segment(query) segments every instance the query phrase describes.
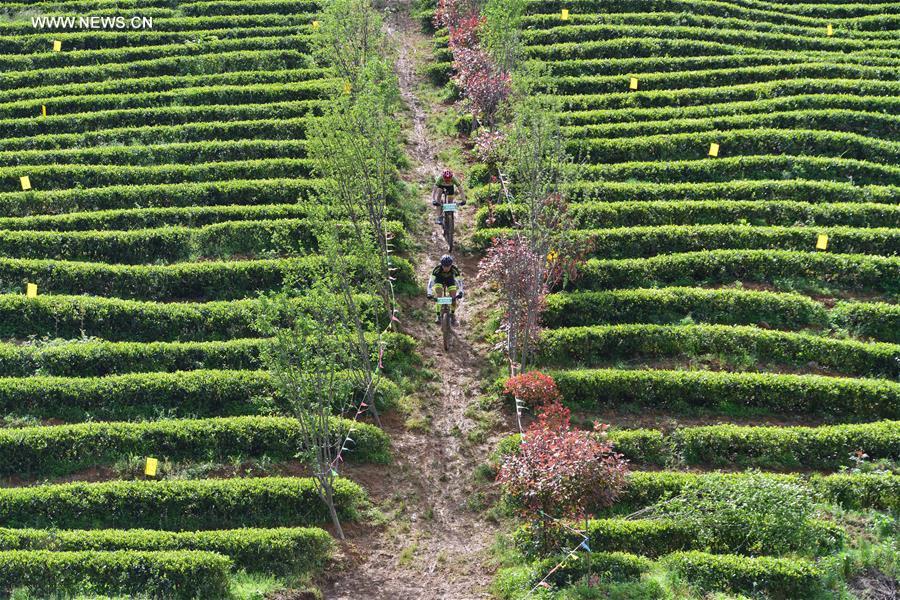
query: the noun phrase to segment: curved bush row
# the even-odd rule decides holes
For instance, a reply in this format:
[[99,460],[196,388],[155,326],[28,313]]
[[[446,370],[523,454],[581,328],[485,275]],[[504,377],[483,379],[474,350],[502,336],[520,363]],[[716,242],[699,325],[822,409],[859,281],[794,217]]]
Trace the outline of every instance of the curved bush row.
[[323,567],[333,548],[332,538],[323,529],[305,527],[258,529],[250,528],[213,531],[193,531],[172,532],[142,529],[64,530],[0,529],[0,551],[44,550],[56,552],[88,551],[92,552],[129,551],[153,552],[177,550],[214,552],[226,556],[234,562],[235,567],[251,571],[285,573],[309,573]]
[[[851,465],[851,456],[863,451],[870,459],[896,461],[900,456],[900,421],[881,421],[873,423],[812,427],[778,427],[722,425],[680,428],[666,434],[659,430],[643,429],[614,430],[607,433],[607,439],[632,463],[661,466],[681,464],[697,467],[751,467],[783,470],[800,469],[836,470]],[[497,455],[502,456],[517,453],[522,436],[516,434],[503,439],[498,445]]]
[[226,179],[252,179],[297,177],[302,178],[312,176],[315,166],[312,160],[306,159],[277,158],[273,159],[249,160],[194,164],[168,164],[147,166],[89,165],[48,165],[0,168],[0,179],[3,183],[0,192],[21,191],[19,179],[23,174],[28,174],[34,189],[41,190],[67,189],[80,186],[85,188],[122,185],[139,185],[193,182]]
[[292,117],[284,119],[254,119],[238,121],[197,122],[180,125],[154,125],[127,127],[118,127],[79,133],[53,133],[21,138],[8,138],[0,140],[0,150],[7,152],[13,150],[58,149],[98,146],[127,145],[147,145],[163,143],[183,143],[216,140],[264,139],[275,140],[303,139],[313,118]]
[[650,24],[637,23],[599,24],[559,26],[551,29],[535,29],[524,32],[522,38],[526,46],[542,46],[566,43],[578,43],[629,37],[659,38],[710,41],[732,46],[737,50],[756,48],[764,50],[785,50],[802,52],[819,50],[824,51],[858,51],[875,48],[900,48],[900,43],[893,39],[856,39],[844,37],[837,38],[824,35],[824,31],[819,35],[801,35],[751,30],[745,26],[730,28],[723,26],[713,26],[654,23],[657,19],[649,18]]
[[[869,202],[852,203],[840,202],[818,204],[802,201],[776,200],[762,202],[742,200],[650,200],[646,201],[585,201],[569,204],[568,215],[577,229],[628,227],[640,222],[641,226],[728,224],[746,222],[756,226],[788,226],[802,223],[808,226],[876,227],[900,228],[900,206]],[[479,209],[476,215],[477,226],[482,229],[489,227],[508,227],[525,216],[523,204],[503,204]],[[51,222],[54,228],[65,227],[66,218],[55,217],[41,219],[0,219],[0,227],[11,229],[25,228],[19,223],[27,223],[28,228],[37,229],[48,227]]]
[[[576,110],[623,109],[679,107],[705,107],[712,104],[741,101],[750,101],[795,95],[824,94],[854,94],[858,96],[895,97],[900,89],[900,81],[870,81],[858,79],[834,79],[800,78],[743,84],[669,90],[654,90],[631,93],[627,92],[628,78],[625,74],[620,78],[622,91],[618,93],[551,96],[546,99],[559,103],[558,110]],[[579,49],[586,44],[578,44]]]
[[[165,342],[220,341],[238,345],[242,344],[240,338],[249,338],[259,335],[256,320],[261,307],[258,299],[200,303],[167,303],[145,302],[86,296],[49,296],[43,295],[30,299],[21,294],[0,295],[0,338],[26,338],[30,336],[75,339],[85,336],[96,337],[115,342]],[[377,297],[369,295],[356,295],[355,300],[364,318],[369,321],[382,304]],[[415,342],[407,336],[389,333],[386,337],[389,355],[395,347],[398,352],[411,352]],[[300,296],[293,305],[300,311],[305,311],[310,301]],[[48,348],[33,352],[54,352]],[[0,345],[0,355],[7,353]]]
[[624,404],[656,408],[701,407],[722,410],[751,407],[788,414],[819,414],[868,420],[880,418],[898,418],[900,414],[900,384],[884,380],[767,373],[737,373],[704,371],[595,369],[553,372],[567,405],[591,410]]
[[[828,251],[841,254],[896,256],[900,250],[900,229],[883,227],[872,228],[831,227],[827,228],[735,225],[727,224],[709,225],[669,225],[624,227],[608,229],[586,229],[573,231],[571,236],[575,239],[585,242],[590,249],[589,256],[608,259],[639,258],[707,250],[732,249],[772,249],[814,252],[819,233],[828,233]],[[473,239],[484,248],[492,239],[511,237],[512,229],[491,229],[478,230]]]
[[687,317],[700,322],[735,325],[761,324],[780,329],[801,329],[811,327],[826,327],[829,323],[829,313],[821,304],[801,294],[786,294],[737,289],[708,289],[686,287],[680,288],[645,289],[563,293],[547,295],[545,310],[542,314],[542,322],[546,327],[584,326],[604,324],[639,323],[669,324],[678,322]]
[[570,7],[574,12],[587,13],[604,12],[608,13],[666,11],[707,14],[726,17],[741,15],[751,19],[765,21],[770,17],[775,17],[779,22],[815,25],[820,22],[821,17],[840,19],[853,18],[853,22],[868,24],[862,29],[877,28],[883,25],[887,29],[892,29],[892,22],[878,23],[884,16],[880,10],[882,3],[875,3],[875,8],[865,2],[797,3],[792,4],[746,0],[725,2],[709,0],[656,0],[649,6],[640,0],[613,0],[607,3],[596,0],[528,0],[527,14],[540,14],[557,12],[562,8]]
[[186,15],[202,16],[225,15],[281,14],[317,13],[321,8],[321,2],[309,0],[213,0],[182,3],[178,5],[179,10]]
[[[684,183],[582,181],[564,187],[575,211],[579,203],[589,201],[618,202],[639,201],[648,202],[705,201],[742,201],[751,202],[792,200],[806,202],[824,207],[836,203],[869,203],[900,204],[900,186],[882,185],[856,185],[850,182],[799,180],[760,179],[756,180]],[[471,190],[470,196],[482,202],[498,197],[499,185],[485,185]],[[476,165],[472,170],[479,176],[488,176],[487,172]]]
[[724,591],[728,592],[763,593],[773,598],[789,599],[818,597],[821,592],[824,572],[811,561],[799,558],[753,557],[710,554],[696,551],[675,553],[664,558],[664,563],[687,580],[692,587],[703,592]]
[[[239,85],[250,86],[264,84],[302,82],[321,78],[329,72],[316,67],[267,71],[245,71],[208,74],[194,74],[154,77],[150,78],[142,77],[83,83],[70,83],[18,89],[0,90],[0,102],[7,103],[30,99],[37,100],[63,96],[75,96],[93,93],[98,95],[117,94],[138,94],[150,92],[164,93],[181,88],[196,88]],[[264,35],[278,35],[278,31],[264,30]],[[46,51],[46,38],[41,38],[44,43],[41,50]],[[98,35],[103,32],[95,31]]]
[[[808,476],[780,474],[769,474],[765,476],[786,481],[801,482],[808,485],[826,501],[854,510],[869,508],[895,511],[900,509],[900,476],[889,474],[843,474],[821,475],[816,474]],[[629,481],[624,493],[612,511],[619,514],[627,514],[664,498],[679,494],[684,484],[706,475],[693,473],[665,471],[634,471],[629,474]],[[723,476],[730,478],[740,478],[748,475],[739,473],[730,473]]]
[[[631,123],[627,122],[566,127],[564,131],[568,137],[576,139],[600,139],[645,137],[653,135],[708,131],[716,131],[715,135],[727,139],[721,132],[725,131],[758,128],[782,130],[826,130],[832,132],[842,132],[888,139],[898,137],[896,132],[900,130],[900,116],[861,110],[833,109],[804,109],[776,113],[720,115],[710,118],[672,119]],[[599,148],[592,145],[592,152]]]
[[[298,203],[292,204],[201,206],[120,209],[99,210],[95,211],[14,217],[0,217],[0,230],[13,231],[44,231],[65,232],[74,231],[151,229],[172,226],[196,228],[231,221],[247,221],[289,219],[303,219],[310,215],[309,207]],[[331,217],[341,217],[343,210],[338,206],[327,206]],[[890,207],[885,207],[884,215],[889,214]]]
[[34,137],[39,135],[84,133],[107,128],[136,127],[236,120],[306,117],[320,111],[323,105],[320,100],[302,100],[267,104],[231,105],[173,106],[153,108],[123,109],[66,115],[50,114],[45,118],[0,119],[0,138]]
[[543,365],[568,366],[603,363],[619,359],[715,355],[726,357],[745,356],[757,362],[767,362],[804,367],[812,363],[818,367],[842,374],[895,378],[900,376],[900,345],[879,342],[867,343],[778,331],[763,330],[755,327],[711,325],[659,325],[637,324],[563,328],[544,331],[541,336],[538,358]]
[[36,597],[57,597],[61,594],[102,594],[112,596],[163,598],[190,600],[196,598],[226,598],[229,594],[229,574],[233,566],[231,559],[216,553],[204,551],[164,551],[160,552],[128,551],[100,552],[91,551],[69,552],[13,550],[0,552],[0,579],[6,591],[25,586]]
[[[782,114],[837,111],[868,112],[875,108],[890,116],[883,118],[889,121],[900,112],[900,98],[880,95],[856,95],[833,93],[815,93],[769,97],[764,94],[757,100],[738,100],[720,103],[714,100],[698,105],[639,108],[635,107],[573,111],[555,114],[567,129],[563,131],[571,132],[579,127],[594,127],[615,131],[642,127],[645,123],[651,126],[666,127],[665,123],[677,123],[684,120],[713,121],[717,126],[730,124],[733,119],[746,118],[765,122],[769,119],[778,124]],[[841,127],[841,123],[832,123],[832,127]],[[716,117],[709,116],[713,111]]]
[[277,50],[239,51],[169,57],[127,63],[55,68],[6,74],[0,82],[0,89],[27,87],[36,87],[46,84],[80,83],[113,78],[130,78],[203,73],[209,74],[225,71],[244,71],[300,68],[309,67],[309,56],[300,49]]
[[324,190],[324,182],[319,179],[261,179],[231,180],[185,183],[124,186],[114,186],[103,188],[24,192],[0,194],[0,209],[7,217],[57,214],[111,210],[127,211],[140,208],[173,207],[193,208],[211,206],[257,206],[275,203],[287,204],[315,197]]
[[[602,548],[606,551],[622,552],[655,558],[678,551],[703,549],[694,530],[685,524],[666,519],[592,519],[587,522],[586,533],[591,547]],[[818,554],[829,554],[843,547],[847,539],[847,534],[843,529],[829,521],[816,520],[809,523],[818,542]],[[525,525],[514,532],[515,544],[525,553],[529,553],[535,541],[533,528]],[[552,533],[552,542],[562,547],[574,547],[582,538],[564,530],[557,530]],[[741,553],[742,548],[732,548],[730,552]]]
[[[0,68],[7,72],[49,69],[86,66],[93,63],[106,65],[128,63],[197,54],[199,47],[183,43],[151,46],[70,51],[65,53],[15,54],[0,54]],[[299,33],[291,36],[274,36],[252,37],[206,41],[202,47],[203,53],[297,49],[309,49],[310,36]],[[141,17],[153,16],[148,14],[142,9]],[[92,11],[91,16],[100,14]],[[311,13],[309,20],[315,18]],[[155,21],[160,17],[153,17]]]
[[[273,398],[277,391],[267,371],[221,371],[200,369],[173,373],[138,373],[88,378],[38,376],[22,378],[0,378],[0,404],[4,414],[77,422],[95,419],[108,420],[153,419],[162,414],[172,417],[203,417],[271,414],[278,410]],[[382,379],[375,393],[376,404],[383,407],[393,404],[400,395],[396,384]],[[336,385],[345,386],[349,393],[359,399],[363,397],[362,384],[345,372],[336,377]],[[349,404],[350,398],[338,396],[336,410],[341,410]]]
[[30,169],[34,167],[50,165],[80,165],[137,167],[170,164],[225,162],[274,158],[307,158],[307,142],[302,140],[239,140],[160,144],[145,146],[130,145],[56,150],[27,150],[0,152],[0,167],[9,168]]
[[[552,556],[521,566],[506,568],[499,571],[493,583],[492,590],[498,598],[505,600],[524,600],[530,597],[542,597],[533,595],[529,592],[547,576],[546,583],[551,586],[564,587],[582,580],[589,574],[595,575],[600,581],[633,581],[639,579],[641,575],[651,570],[653,564],[650,559],[637,555],[619,552],[594,551],[588,556],[584,551],[568,557],[562,555]],[[553,596],[542,596],[548,598]]]
[[[0,253],[8,258],[84,261],[137,265],[174,263],[195,260],[200,257],[208,259],[224,259],[233,257],[250,258],[262,256],[293,256],[314,254],[318,246],[318,236],[323,227],[321,221],[305,219],[279,219],[275,220],[249,220],[225,222],[194,228],[179,226],[123,231],[89,231],[67,232],[41,231],[0,231]],[[397,222],[385,222],[385,230],[394,235],[396,249],[403,252],[407,247],[404,226]],[[349,222],[332,221],[335,227],[350,228]]]
[[900,307],[896,304],[874,303],[838,303],[830,314],[833,324],[837,327],[841,327],[856,335],[866,336],[885,341],[900,344]]
[[[257,14],[246,15],[234,14],[232,15],[221,15],[205,16],[201,15],[177,17],[170,19],[161,19],[153,22],[155,26],[151,33],[156,33],[157,29],[171,33],[177,31],[182,34],[195,31],[205,31],[225,28],[231,25],[235,27],[275,27],[289,25],[303,25],[310,29],[309,23],[305,19],[309,16],[304,14],[299,15]],[[9,21],[3,23],[0,31],[7,35],[14,35],[18,32],[38,35],[31,26],[29,21]],[[135,46],[153,45],[152,36],[147,36],[147,41],[135,42]]]
[[325,562],[333,546],[332,539],[323,529],[297,527],[290,528],[255,529],[251,528],[215,531],[170,532],[142,529],[118,530],[62,530],[54,531],[30,529],[0,529],[0,547],[4,550],[50,550],[56,552],[86,551],[103,552],[126,550],[152,551],[195,550],[214,552],[230,557],[237,567],[254,571],[291,572],[304,573],[317,569]]
[[[267,457],[279,461],[292,460],[302,447],[297,419],[283,417],[224,417],[205,419],[181,419],[131,423],[125,422],[83,423],[72,425],[43,426],[14,429],[0,429],[0,447],[6,458],[0,468],[2,476],[36,477],[65,475],[87,468],[112,464],[130,456],[150,456],[173,461],[228,461],[234,458],[254,458]],[[390,459],[390,443],[386,434],[375,426],[347,419],[332,418],[331,428],[343,438],[352,427],[351,439],[343,456],[350,462],[387,463]],[[6,546],[0,530],[0,549],[17,549],[24,546]]]
[[[287,284],[299,289],[312,283],[327,266],[320,255],[301,258],[191,263],[178,263],[170,265],[117,265],[45,260],[17,259],[0,259],[0,290],[23,289],[26,282],[34,282],[46,293],[83,293],[95,295],[147,300],[214,300],[237,299],[255,295],[260,291],[277,289]],[[403,259],[393,258],[399,280],[410,283],[413,279],[411,265]],[[369,264],[360,257],[351,257],[348,261],[352,270],[351,276],[360,275]]]
[[172,90],[132,93],[117,93],[88,96],[59,96],[49,99],[28,99],[0,106],[0,119],[28,118],[40,113],[42,103],[48,107],[48,114],[73,116],[79,113],[142,108],[156,108],[167,105],[192,106],[255,104],[321,99],[326,98],[338,91],[340,84],[336,79],[305,80],[294,83],[267,83],[251,85],[222,85],[203,87],[177,88]]
[[720,157],[747,155],[770,155],[775,154],[829,156],[894,165],[900,160],[900,144],[854,133],[816,130],[792,129],[768,129],[758,126],[751,129],[746,129],[710,132],[636,136],[625,139],[596,139],[574,140],[569,143],[570,153],[593,162],[616,163],[642,161],[698,160],[707,157],[710,140],[720,144]]
[[[841,177],[858,184],[891,185],[900,185],[900,167],[861,160],[799,155],[777,155],[727,156],[728,150],[726,146],[722,151],[726,156],[715,159],[700,159],[659,162],[647,161],[589,165],[583,168],[584,177],[589,180],[610,180],[625,181],[631,179],[656,182],[676,182],[729,181],[733,179],[774,179],[787,173],[797,173],[806,178],[829,180],[837,170],[841,173]],[[710,139],[703,148],[708,152]]]
[[[5,526],[15,528],[145,528],[177,531],[211,529],[231,529],[243,527],[271,527],[318,524],[329,519],[328,510],[317,494],[312,478],[262,477],[229,479],[142,481],[91,483],[76,483],[0,489],[0,518]],[[334,481],[335,503],[341,520],[352,520],[357,517],[360,504],[366,498],[362,488],[350,480],[339,478]]]
[[597,290],[668,285],[693,285],[744,282],[772,282],[778,287],[783,280],[799,280],[820,283],[842,289],[877,291],[896,294],[900,288],[900,258],[887,257],[787,251],[783,250],[713,250],[635,259],[602,260],[592,259],[580,268],[580,277],[575,282],[575,288]]

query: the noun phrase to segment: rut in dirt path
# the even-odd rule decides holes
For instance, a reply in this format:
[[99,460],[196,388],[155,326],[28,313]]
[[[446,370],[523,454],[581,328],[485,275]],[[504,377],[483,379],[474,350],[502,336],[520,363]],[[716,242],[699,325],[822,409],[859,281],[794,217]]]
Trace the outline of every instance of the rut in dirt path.
[[[340,600],[382,599],[471,600],[491,597],[487,590],[493,575],[486,562],[498,529],[469,506],[476,487],[473,474],[477,466],[484,463],[502,432],[481,443],[466,442],[466,433],[476,425],[466,415],[466,410],[481,394],[480,368],[485,364],[487,349],[477,343],[467,326],[483,300],[477,292],[470,298],[479,257],[457,253],[456,260],[466,281],[466,300],[459,306],[454,345],[450,353],[443,352],[439,327],[431,321],[434,306],[423,297],[404,300],[402,330],[417,339],[424,362],[440,376],[436,392],[422,392],[423,410],[429,421],[428,430],[410,430],[388,418],[384,425],[392,440],[394,463],[387,467],[359,467],[347,469],[347,474],[364,485],[375,504],[399,506],[396,515],[383,528],[352,528],[344,551],[346,564],[337,578],[322,587],[326,598]],[[400,0],[389,4],[386,26],[398,52],[396,71],[408,113],[407,152],[413,166],[402,175],[405,180],[422,188],[421,201],[430,204],[430,184],[443,167],[438,161],[439,144],[428,131],[428,117],[433,108],[416,93],[426,84],[419,74],[422,66],[432,59],[430,43],[411,16],[411,0]],[[424,286],[435,263],[448,249],[430,206],[417,237],[421,251],[412,258],[417,276]],[[457,214],[457,235],[471,228],[473,208]],[[414,314],[428,316],[415,321]]]

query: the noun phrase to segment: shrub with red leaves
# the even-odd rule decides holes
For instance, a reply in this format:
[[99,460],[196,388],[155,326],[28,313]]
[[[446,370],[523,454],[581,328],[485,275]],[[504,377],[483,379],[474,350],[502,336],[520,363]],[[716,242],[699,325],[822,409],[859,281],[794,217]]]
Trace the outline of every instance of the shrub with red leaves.
[[626,485],[627,461],[603,439],[604,426],[595,423],[595,432],[573,429],[569,420],[569,410],[557,403],[549,403],[540,411],[536,420],[523,435],[522,442],[518,453],[506,457],[499,471],[498,480],[524,514],[540,522],[545,522],[547,517],[576,519],[586,517],[592,510],[612,506]]
[[558,404],[562,399],[554,378],[539,371],[530,371],[510,378],[505,383],[503,393],[511,397],[518,398],[534,408],[554,403]]

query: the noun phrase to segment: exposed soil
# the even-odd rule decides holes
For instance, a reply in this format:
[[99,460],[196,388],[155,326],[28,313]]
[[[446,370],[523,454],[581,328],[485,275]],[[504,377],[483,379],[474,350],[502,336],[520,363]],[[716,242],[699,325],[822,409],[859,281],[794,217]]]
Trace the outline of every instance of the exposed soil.
[[[487,591],[492,575],[487,552],[497,533],[497,525],[484,518],[472,503],[479,491],[472,472],[485,461],[497,440],[507,432],[495,432],[483,441],[470,441],[466,434],[476,426],[465,411],[481,394],[480,370],[485,363],[487,350],[470,330],[473,315],[477,314],[486,300],[472,286],[479,257],[458,252],[454,255],[466,282],[466,296],[459,308],[453,349],[444,352],[439,327],[431,321],[434,305],[423,297],[404,300],[402,330],[417,339],[425,366],[435,371],[440,380],[419,393],[427,427],[410,429],[387,418],[383,426],[391,437],[394,462],[389,466],[351,466],[344,473],[364,485],[374,503],[389,515],[383,526],[356,527],[348,532],[335,578],[322,584],[324,596],[330,600],[390,599],[465,600],[491,597]],[[403,176],[407,182],[420,186],[422,202],[429,205],[425,218],[430,224],[417,234],[419,252],[413,259],[420,282],[426,282],[437,259],[448,250],[430,204],[430,184],[443,167],[438,162],[439,143],[430,135],[426,122],[432,108],[416,94],[425,81],[418,72],[431,58],[428,41],[411,17],[410,0],[400,0],[391,5],[392,13],[387,16],[387,29],[398,50],[396,69],[408,113],[407,152],[413,164]],[[473,220],[473,209],[463,209],[457,216],[457,233],[463,248]]]

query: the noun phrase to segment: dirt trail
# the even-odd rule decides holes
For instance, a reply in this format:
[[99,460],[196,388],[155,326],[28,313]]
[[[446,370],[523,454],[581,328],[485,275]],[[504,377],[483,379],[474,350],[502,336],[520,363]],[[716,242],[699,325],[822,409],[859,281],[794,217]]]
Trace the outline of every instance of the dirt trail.
[[[455,257],[465,277],[466,299],[459,308],[454,349],[449,354],[442,351],[439,327],[431,321],[434,306],[423,297],[405,301],[403,331],[418,339],[424,363],[441,376],[434,391],[424,389],[422,411],[431,423],[427,431],[409,430],[388,418],[385,427],[392,439],[394,463],[387,467],[357,467],[347,473],[364,485],[374,503],[396,507],[396,513],[381,529],[365,526],[351,529],[343,551],[345,564],[336,579],[323,585],[324,598],[338,600],[388,599],[459,600],[490,598],[487,589],[493,574],[485,564],[486,554],[496,535],[496,527],[468,506],[476,487],[472,472],[487,458],[500,434],[495,434],[482,444],[466,441],[466,433],[476,425],[465,414],[467,407],[481,395],[479,370],[485,361],[486,349],[478,345],[468,327],[471,315],[478,311],[479,293],[471,300],[472,280],[477,271],[478,257],[458,253]],[[388,32],[398,51],[396,69],[408,113],[407,152],[413,164],[403,179],[425,186],[440,172],[437,142],[431,138],[427,125],[430,107],[416,94],[423,82],[418,70],[431,59],[430,44],[411,15],[410,0],[393,1],[387,20]],[[413,258],[419,280],[425,282],[438,258],[448,250],[438,225],[433,223],[435,214],[429,207],[427,218],[432,222],[419,233],[420,253]],[[472,230],[472,208],[461,211],[457,218],[457,234]],[[422,203],[429,203],[431,193],[423,188]]]

